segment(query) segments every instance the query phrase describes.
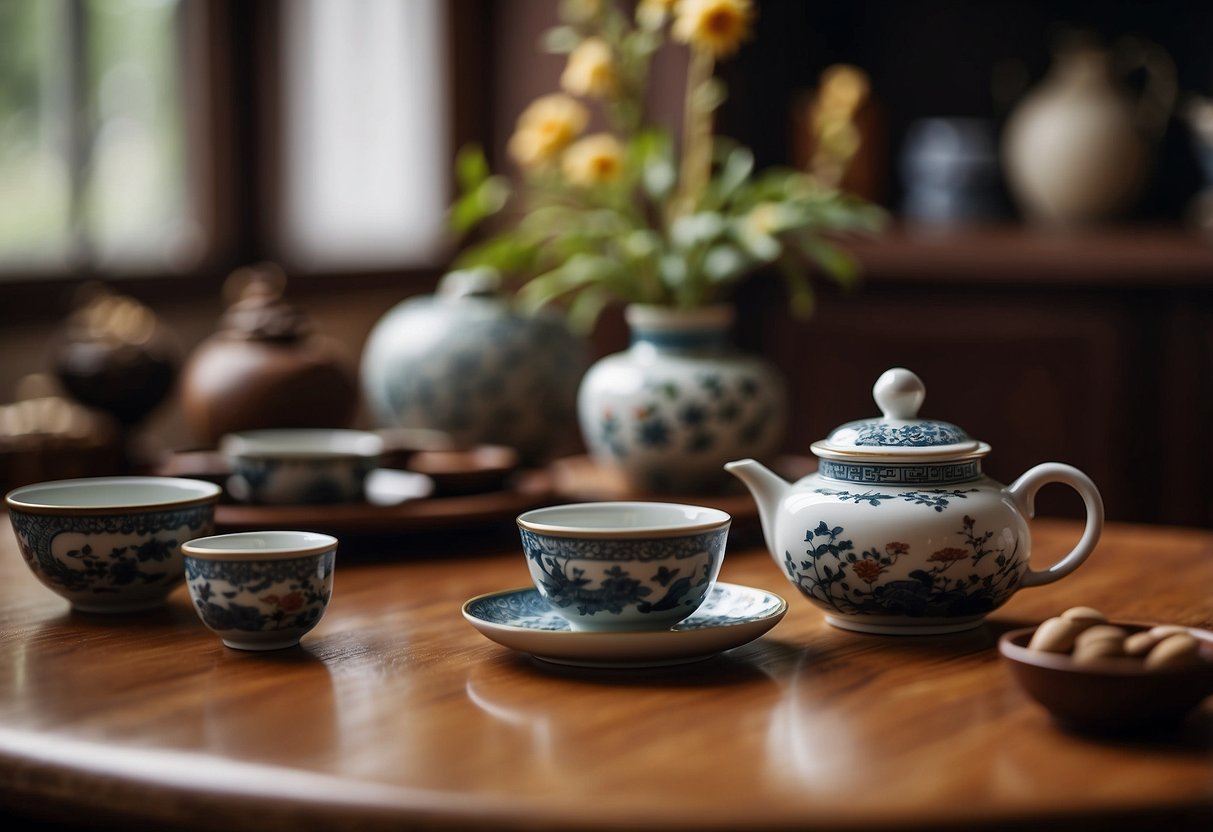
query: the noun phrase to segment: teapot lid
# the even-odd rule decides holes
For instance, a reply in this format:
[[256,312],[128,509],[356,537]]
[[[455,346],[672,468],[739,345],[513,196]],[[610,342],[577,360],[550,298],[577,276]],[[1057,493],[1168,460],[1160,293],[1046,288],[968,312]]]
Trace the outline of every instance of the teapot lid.
[[883,373],[873,386],[873,396],[882,413],[882,417],[849,422],[836,428],[827,439],[814,443],[811,450],[819,457],[830,459],[852,459],[859,457],[904,462],[967,458],[987,455],[990,445],[973,439],[962,429],[951,423],[930,419],[920,419],[917,414],[925,398],[925,386],[920,378],[908,369],[894,368]]

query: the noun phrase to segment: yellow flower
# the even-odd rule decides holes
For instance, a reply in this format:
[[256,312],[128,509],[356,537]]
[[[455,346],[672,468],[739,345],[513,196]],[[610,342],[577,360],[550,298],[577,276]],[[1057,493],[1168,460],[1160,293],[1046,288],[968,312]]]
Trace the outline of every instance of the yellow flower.
[[597,37],[589,37],[582,41],[570,54],[560,82],[563,89],[572,95],[603,97],[611,95],[617,87],[617,79],[614,62],[610,48],[605,41]]
[[754,13],[751,0],[681,0],[677,7],[672,33],[675,39],[711,53],[715,57],[726,56],[736,51],[742,41],[748,36]]
[[532,170],[543,167],[556,158],[585,128],[589,115],[585,107],[567,95],[551,93],[536,100],[524,110],[518,119],[515,132],[510,139],[507,146],[508,153],[523,169]]
[[600,133],[583,138],[572,145],[565,152],[563,158],[563,171],[566,178],[572,184],[587,187],[611,182],[618,178],[622,170],[624,157],[624,148],[612,134]]

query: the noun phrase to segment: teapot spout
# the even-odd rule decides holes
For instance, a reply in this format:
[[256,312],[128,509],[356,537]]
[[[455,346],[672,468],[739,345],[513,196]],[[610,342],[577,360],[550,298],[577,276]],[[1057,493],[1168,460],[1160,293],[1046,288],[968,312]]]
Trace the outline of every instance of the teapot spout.
[[791,486],[788,482],[754,459],[745,459],[728,463],[723,468],[743,482],[751,492],[758,508],[763,534],[769,550],[775,545],[774,522],[780,503]]

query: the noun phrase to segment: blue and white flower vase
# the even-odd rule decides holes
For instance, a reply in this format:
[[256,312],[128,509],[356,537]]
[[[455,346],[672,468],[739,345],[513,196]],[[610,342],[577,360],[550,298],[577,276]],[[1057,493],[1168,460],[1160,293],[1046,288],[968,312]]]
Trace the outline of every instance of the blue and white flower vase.
[[517,448],[525,461],[538,461],[570,450],[576,438],[573,431],[577,386],[588,363],[586,347],[557,315],[523,316],[496,292],[496,277],[481,270],[449,273],[441,282],[436,294],[412,298],[393,307],[373,328],[363,353],[361,378],[367,402],[378,426],[437,430],[448,434],[458,445],[499,444]]
[[765,359],[741,353],[731,346],[730,331],[735,311],[729,304],[686,310],[633,304],[624,311],[631,333],[630,349],[601,359],[588,371],[579,390],[578,411],[583,438],[596,464],[621,472],[630,488],[639,492],[696,494],[717,491],[726,485],[722,465],[740,456],[769,457],[779,449],[786,425],[786,388],[775,369]]

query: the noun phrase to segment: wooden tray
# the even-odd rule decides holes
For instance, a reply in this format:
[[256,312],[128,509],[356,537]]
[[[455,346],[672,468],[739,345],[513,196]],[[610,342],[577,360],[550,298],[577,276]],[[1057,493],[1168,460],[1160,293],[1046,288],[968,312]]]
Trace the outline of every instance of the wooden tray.
[[444,497],[429,497],[406,500],[396,505],[377,505],[369,503],[270,506],[221,503],[216,509],[215,522],[217,532],[259,529],[296,529],[338,534],[374,534],[415,532],[512,522],[519,513],[552,502],[551,478],[545,471],[521,473],[506,489],[486,493]]
[[[428,496],[433,486],[423,484],[395,499],[389,498],[376,502],[312,505],[254,505],[225,501],[216,506],[215,523],[217,533],[264,529],[291,529],[338,534],[361,534],[372,535],[429,531],[503,523],[511,525],[518,513],[554,502],[553,479],[549,471],[525,469],[506,479],[503,487],[482,493]],[[156,472],[162,475],[195,477],[223,484],[227,477],[227,469],[221,457],[211,451],[176,453]],[[429,482],[423,474],[399,471],[399,476]]]

